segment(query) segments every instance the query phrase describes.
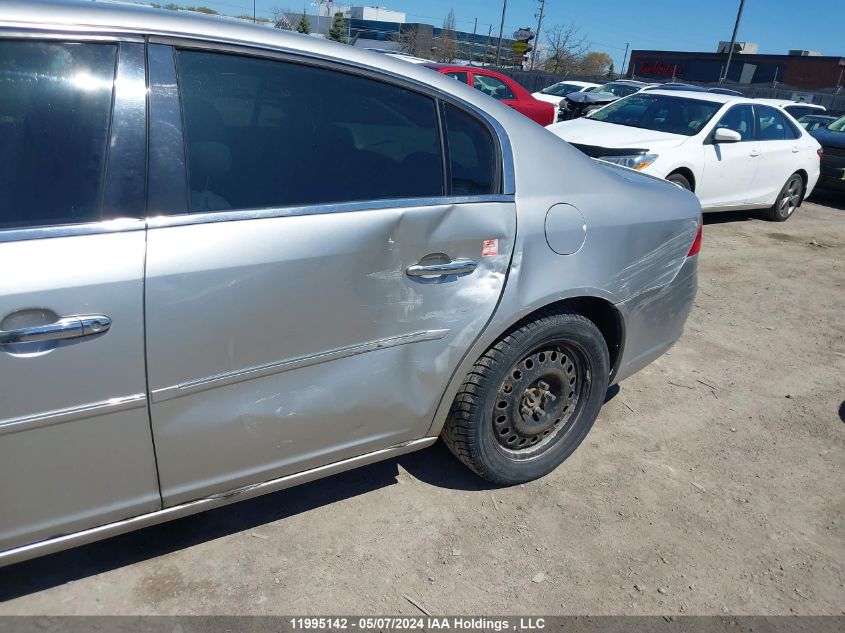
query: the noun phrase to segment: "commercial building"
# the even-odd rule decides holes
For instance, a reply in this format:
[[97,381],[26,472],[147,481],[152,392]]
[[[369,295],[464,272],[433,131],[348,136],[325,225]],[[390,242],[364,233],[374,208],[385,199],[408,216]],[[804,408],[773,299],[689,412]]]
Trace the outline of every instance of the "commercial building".
[[[813,51],[794,50],[785,55],[754,54],[757,45],[738,42],[726,77],[726,81],[744,84],[775,83],[808,90],[831,89],[845,85],[845,58],[837,56],[822,56]],[[677,80],[708,83],[718,82],[727,62],[729,42],[719,53],[642,50],[632,50],[627,76],[657,81],[664,81],[673,77]]]

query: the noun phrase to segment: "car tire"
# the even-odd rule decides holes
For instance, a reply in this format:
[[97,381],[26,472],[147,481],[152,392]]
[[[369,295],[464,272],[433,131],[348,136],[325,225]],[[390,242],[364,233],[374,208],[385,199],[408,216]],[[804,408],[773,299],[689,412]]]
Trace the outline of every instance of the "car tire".
[[674,173],[667,176],[666,180],[675,184],[688,191],[692,191],[692,186],[690,182],[683,174],[678,173]]
[[589,432],[604,402],[610,369],[608,348],[603,336],[594,323],[580,314],[549,312],[527,321],[500,339],[475,363],[455,399],[441,434],[444,441],[457,458],[478,475],[495,484],[512,485],[542,477],[556,468],[576,449]]
[[796,173],[791,176],[779,193],[775,203],[767,212],[767,216],[770,221],[783,222],[789,219],[801,203],[804,189],[803,180],[800,175]]

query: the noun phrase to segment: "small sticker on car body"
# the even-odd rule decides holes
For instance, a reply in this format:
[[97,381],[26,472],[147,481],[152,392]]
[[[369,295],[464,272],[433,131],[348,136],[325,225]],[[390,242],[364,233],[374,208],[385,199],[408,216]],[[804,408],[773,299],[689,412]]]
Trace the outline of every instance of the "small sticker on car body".
[[482,249],[482,257],[490,257],[499,255],[499,244],[498,239],[490,239],[483,241]]

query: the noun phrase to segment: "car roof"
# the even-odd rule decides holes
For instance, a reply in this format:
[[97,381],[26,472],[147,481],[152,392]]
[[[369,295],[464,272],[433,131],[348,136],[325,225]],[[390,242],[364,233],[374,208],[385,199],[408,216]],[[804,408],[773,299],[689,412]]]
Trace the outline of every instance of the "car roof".
[[651,95],[663,95],[673,97],[684,97],[704,101],[709,101],[721,104],[738,102],[745,103],[754,103],[755,100],[745,97],[700,91],[678,90],[679,89],[668,90],[658,89],[649,89],[646,94]]
[[[452,80],[431,72],[419,64],[411,64],[397,56],[389,55],[298,33],[260,25],[228,17],[199,14],[195,12],[157,9],[142,5],[104,1],[92,2],[88,0],[1,0],[0,5],[0,26],[15,29],[35,29],[41,32],[57,31],[61,32],[100,33],[111,36],[132,35],[150,35],[191,40],[203,40],[318,56],[327,59],[386,72],[431,86],[436,89],[453,94],[459,91]],[[476,90],[460,91],[460,98],[483,109],[488,109]]]
[[787,106],[796,105],[805,106],[820,110],[820,111],[825,109],[822,105],[785,99],[757,98],[754,101],[768,105],[783,106]]
[[566,84],[579,86],[586,87],[593,86],[597,86],[601,85],[601,84],[576,80],[562,80],[549,85],[552,86],[562,84]]

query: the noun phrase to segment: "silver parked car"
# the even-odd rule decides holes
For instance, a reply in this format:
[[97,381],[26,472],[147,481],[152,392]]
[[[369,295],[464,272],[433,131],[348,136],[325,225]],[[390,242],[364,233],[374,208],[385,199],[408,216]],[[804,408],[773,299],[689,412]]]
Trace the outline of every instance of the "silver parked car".
[[476,473],[499,485],[522,482],[547,474],[577,448],[596,418],[609,387],[651,362],[678,340],[695,294],[701,211],[694,195],[664,181],[591,160],[548,131],[471,87],[402,60],[275,29],[125,4],[6,1],[0,5],[0,495],[0,565],[244,499],[431,445],[440,437]]

